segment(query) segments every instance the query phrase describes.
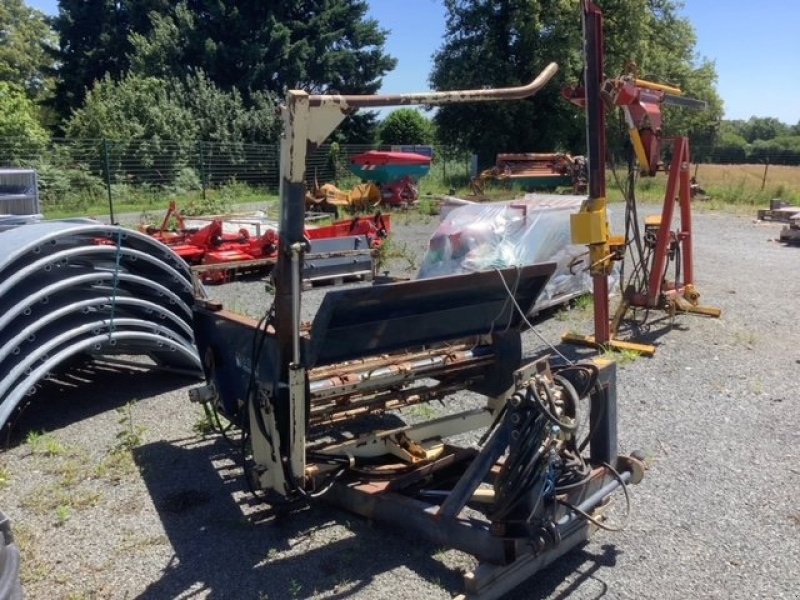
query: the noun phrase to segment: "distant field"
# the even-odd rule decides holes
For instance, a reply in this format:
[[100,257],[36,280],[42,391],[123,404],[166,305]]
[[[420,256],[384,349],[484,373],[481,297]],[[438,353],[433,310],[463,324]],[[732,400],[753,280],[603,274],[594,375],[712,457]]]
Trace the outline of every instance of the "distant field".
[[[707,207],[714,209],[732,205],[747,206],[767,206],[771,199],[778,198],[800,205],[800,166],[769,165],[766,180],[762,190],[765,166],[757,164],[730,165],[716,164],[692,165],[692,175],[696,173],[697,181],[707,193]],[[637,187],[637,198],[648,201],[659,201],[663,199],[667,176],[663,172],[653,178],[640,178]],[[611,199],[616,199],[619,194],[613,176],[610,172],[608,179]],[[618,177],[624,177],[624,173],[618,172]]]
[[[699,181],[707,185],[721,186],[742,184],[747,188],[760,190],[765,171],[765,165],[751,164],[737,165],[701,164],[697,167],[697,176]],[[767,167],[766,188],[775,187],[782,185],[800,193],[800,166],[770,165]]]

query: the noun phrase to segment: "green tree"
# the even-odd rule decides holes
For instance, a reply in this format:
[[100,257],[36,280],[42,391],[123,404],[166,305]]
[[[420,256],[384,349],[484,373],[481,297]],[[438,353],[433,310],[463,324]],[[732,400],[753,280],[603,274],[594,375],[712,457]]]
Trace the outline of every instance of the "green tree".
[[748,156],[750,162],[792,165],[796,165],[800,164],[800,136],[790,135],[782,135],[768,140],[758,139],[750,145]]
[[55,34],[42,13],[29,7],[21,0],[0,0],[0,81],[12,83],[25,89],[30,98],[37,100],[46,96],[52,86],[52,70],[54,66],[52,52],[56,44]]
[[[134,72],[160,77],[181,77],[188,67],[203,70],[213,82],[225,90],[239,90],[247,104],[258,91],[283,95],[288,88],[300,88],[313,92],[374,93],[379,89],[382,76],[394,67],[396,61],[384,52],[385,33],[375,21],[366,18],[367,4],[364,0],[313,0],[305,2],[266,3],[258,0],[228,2],[195,0],[178,2],[170,11],[150,13],[151,25],[147,33],[133,33],[130,39],[132,47],[130,59]],[[341,132],[334,139],[353,142],[370,142],[374,138],[375,116],[369,113],[349,118],[343,136]]]
[[20,159],[35,156],[42,151],[48,140],[48,134],[38,121],[36,107],[22,87],[6,82],[0,81],[0,164],[14,164]]
[[[548,62],[557,61],[560,69],[557,79],[531,99],[519,102],[444,106],[435,117],[441,142],[477,151],[482,164],[493,163],[497,152],[557,150],[584,151],[584,116],[562,99],[559,90],[563,84],[575,84],[581,82],[583,65],[580,5],[579,0],[444,0],[448,16],[444,44],[436,54],[430,79],[433,87],[440,90],[492,86],[508,86],[528,83]],[[666,119],[668,131],[713,137],[721,111],[721,101],[714,90],[715,70],[713,63],[694,61],[695,37],[691,25],[678,14],[675,0],[608,0],[602,3],[605,17],[606,72],[609,77],[624,74],[629,61],[636,62],[640,78],[680,85],[689,96],[701,97],[709,103],[710,109],[701,113],[669,109]]]
[[74,110],[81,106],[88,90],[107,75],[117,80],[126,73],[130,64],[128,56],[133,49],[129,38],[132,33],[148,33],[150,26],[150,12],[166,12],[172,4],[169,0],[59,0],[59,12],[52,23],[58,35],[58,48],[53,54],[59,64],[57,81],[53,106],[61,118],[66,120]]
[[716,143],[708,158],[713,162],[736,164],[740,164],[746,162],[747,146],[747,140],[742,136],[732,132],[723,130],[720,134]]
[[433,127],[431,121],[417,110],[409,108],[401,108],[390,113],[379,126],[379,137],[380,143],[386,145],[433,144]]
[[73,113],[65,128],[68,137],[96,139],[133,140],[148,140],[152,139],[169,140],[193,140],[197,138],[198,126],[190,111],[175,98],[169,82],[159,78],[131,75],[116,82],[109,74],[102,78],[87,95],[84,105]]
[[[182,79],[164,79],[133,74],[116,81],[108,75],[89,92],[83,106],[75,111],[65,126],[66,136],[80,139],[113,141],[114,173],[140,179],[154,178],[160,182],[169,181],[184,167],[197,168],[201,161],[212,160],[217,168],[241,164],[243,160],[244,144],[252,142],[268,143],[277,141],[279,126],[272,97],[264,93],[253,94],[251,106],[246,107],[239,93],[220,90],[201,72],[188,75]],[[200,140],[218,143],[199,147]]]
[[785,136],[791,134],[791,128],[776,118],[770,117],[759,117],[753,116],[744,124],[742,134],[746,138],[748,142],[752,143],[758,140],[768,141],[781,136]]
[[187,67],[201,69],[220,87],[227,90],[236,87],[245,94],[259,90],[283,93],[286,89],[299,87],[312,92],[334,90],[344,93],[374,93],[380,87],[381,77],[394,67],[396,61],[384,53],[385,32],[379,28],[376,21],[366,18],[368,6],[365,0],[310,0],[303,2],[264,2],[260,0],[232,1],[208,0],[182,0],[166,11],[155,11],[150,14],[151,25],[146,31],[132,32],[130,40],[132,48],[131,61],[136,71],[153,76],[182,76]]
[[[213,83],[225,91],[238,90],[247,105],[252,104],[255,93],[266,92],[281,95],[288,89],[297,87],[314,92],[373,93],[379,89],[382,76],[394,67],[396,61],[383,51],[386,34],[375,21],[366,17],[368,6],[366,0],[307,0],[303,2],[264,2],[260,0],[184,0],[176,3],[163,0],[61,0],[56,26],[60,39],[59,59],[63,63],[57,97],[57,107],[64,119],[81,104],[86,90],[107,73],[117,80],[130,68],[138,75],[162,78],[181,78],[193,70],[204,72]],[[373,137],[375,116],[368,114],[352,118],[351,130],[356,137]]]
[[126,175],[128,180],[140,181],[155,180],[162,181],[167,177],[173,176],[190,161],[199,127],[191,112],[174,94],[170,82],[155,78],[132,75],[117,81],[107,74],[87,95],[83,106],[75,111],[64,127],[67,137],[98,140],[98,153],[100,140],[113,140],[110,171],[113,176]]

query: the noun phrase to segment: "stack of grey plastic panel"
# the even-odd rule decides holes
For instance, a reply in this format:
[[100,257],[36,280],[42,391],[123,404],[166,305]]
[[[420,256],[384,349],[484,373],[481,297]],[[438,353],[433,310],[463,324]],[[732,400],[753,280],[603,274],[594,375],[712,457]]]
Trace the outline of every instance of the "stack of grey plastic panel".
[[0,172],[0,215],[38,215],[41,211],[38,189],[38,176],[36,171],[31,169],[18,169],[2,168]]
[[25,396],[35,392],[40,382],[77,356],[146,355],[158,364],[199,373],[201,368],[191,329],[193,289],[191,274],[186,264],[166,246],[148,236],[124,228],[96,223],[55,221],[27,224],[0,232],[0,429]]

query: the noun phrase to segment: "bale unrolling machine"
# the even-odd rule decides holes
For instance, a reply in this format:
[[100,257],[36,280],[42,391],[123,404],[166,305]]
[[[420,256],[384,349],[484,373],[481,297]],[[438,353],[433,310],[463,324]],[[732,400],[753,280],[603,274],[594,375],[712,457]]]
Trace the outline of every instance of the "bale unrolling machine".
[[[348,115],[361,108],[519,100],[534,95],[557,73],[553,62],[528,85],[511,88],[395,95],[314,95],[290,90],[283,107],[284,133],[281,148],[281,222],[274,302],[258,322],[229,312],[220,305],[199,298],[195,308],[195,331],[208,383],[191,391],[192,399],[212,407],[241,428],[246,476],[253,490],[271,504],[291,506],[319,499],[379,522],[397,525],[408,533],[476,556],[480,564],[464,578],[468,598],[499,598],[572,549],[586,542],[598,528],[609,529],[615,498],[630,503],[628,485],[640,482],[646,468],[639,456],[620,456],[617,445],[616,368],[612,361],[557,362],[547,357],[523,360],[521,330],[530,325],[525,318],[556,267],[551,263],[332,291],[325,296],[311,324],[301,323],[302,271],[308,245],[303,233],[306,152],[323,141]],[[411,424],[400,421],[392,411],[431,401],[442,401],[447,415]],[[475,393],[485,400],[473,409],[458,409],[455,393]],[[471,445],[457,445],[454,436],[474,435]]]

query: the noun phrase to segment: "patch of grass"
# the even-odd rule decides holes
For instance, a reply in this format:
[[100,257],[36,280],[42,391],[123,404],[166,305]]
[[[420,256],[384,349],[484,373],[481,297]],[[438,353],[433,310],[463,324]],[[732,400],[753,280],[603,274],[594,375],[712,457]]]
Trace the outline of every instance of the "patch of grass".
[[440,214],[440,208],[438,202],[437,202],[431,198],[425,197],[419,200],[417,207],[418,211],[421,215],[430,216],[434,216]]
[[95,591],[90,591],[88,592],[82,591],[78,592],[72,592],[66,596],[66,600],[94,600],[98,597]]
[[436,410],[428,404],[419,404],[408,409],[408,414],[417,417],[425,419],[430,419],[436,416]]
[[406,261],[406,271],[412,271],[417,269],[416,255],[406,242],[398,243],[391,235],[382,242],[377,261],[379,270],[385,268],[390,260],[397,259]]
[[80,456],[55,462],[44,469],[48,474],[60,475],[59,484],[65,488],[74,488],[83,481],[92,478],[92,473],[91,464],[87,456]]
[[113,449],[95,468],[94,473],[95,477],[101,478],[115,484],[122,481],[137,471],[137,467],[131,451],[124,449]]
[[117,550],[120,554],[127,554],[131,552],[147,552],[150,548],[168,544],[168,539],[164,534],[145,536],[138,536],[133,532],[129,532],[124,535],[122,542],[118,545]]
[[66,507],[72,510],[81,510],[95,506],[102,499],[102,494],[93,490],[67,489],[57,484],[51,484],[36,488],[21,501],[22,506],[39,514],[44,515],[59,510],[59,507]]
[[593,312],[594,308],[594,300],[592,294],[586,294],[575,298],[574,303],[574,309],[583,313]]
[[565,309],[566,308],[561,308],[556,311],[554,315],[555,319],[560,322],[564,322],[568,320],[570,315],[569,310]]
[[196,434],[203,438],[211,435],[215,432],[215,428],[209,416],[204,412],[198,416],[192,426],[192,431]]
[[26,438],[26,443],[29,447],[32,455],[51,457],[67,455],[68,449],[56,438],[51,434],[42,432],[30,431]]
[[616,349],[610,348],[603,351],[602,355],[604,359],[615,361],[619,366],[623,366],[632,363],[641,358],[640,354],[633,350],[627,349]]

